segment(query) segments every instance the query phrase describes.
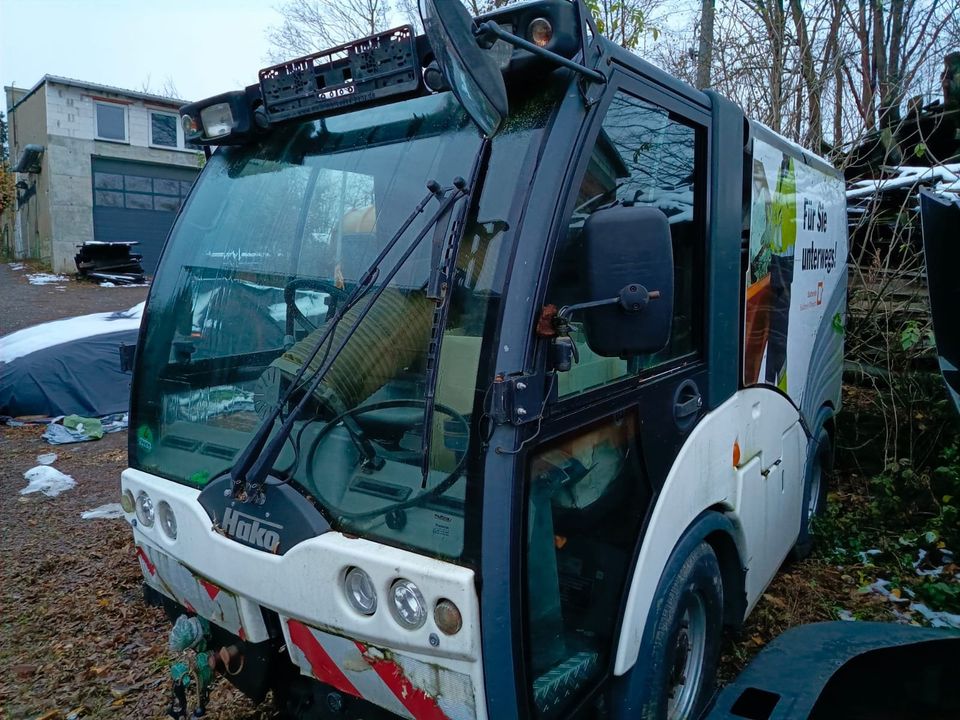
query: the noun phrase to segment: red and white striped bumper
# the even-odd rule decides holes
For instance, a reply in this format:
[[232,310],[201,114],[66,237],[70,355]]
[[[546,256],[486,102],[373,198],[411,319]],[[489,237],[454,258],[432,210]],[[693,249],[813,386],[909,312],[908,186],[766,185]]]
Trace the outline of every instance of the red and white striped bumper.
[[344,693],[367,701],[391,712],[399,717],[414,720],[472,720],[477,717],[472,679],[469,675],[405,654],[382,649],[310,627],[294,619],[284,618],[283,629],[291,659],[299,666],[302,672]]
[[[128,513],[145,581],[166,596],[247,641],[258,644],[270,638],[263,611],[276,613],[280,620],[290,658],[305,675],[406,718],[450,718],[454,720],[487,720],[480,636],[479,605],[472,569],[332,531],[304,541],[282,554],[267,553],[238,543],[212,530],[210,519],[197,500],[200,491],[129,468],[121,478],[124,491],[148,494],[156,507],[161,501],[169,503],[177,519],[178,535],[171,539],[155,524],[147,527],[137,522],[133,513]],[[360,615],[348,602],[343,583],[351,567],[361,567],[370,577],[380,598],[386,598],[398,577],[416,583],[431,610],[442,599],[455,603],[463,616],[462,630],[452,635],[444,634],[430,611],[422,627],[413,631],[400,625],[385,608],[369,616]]]
[[136,550],[145,582],[159,592],[177,602],[187,610],[219,625],[243,640],[247,637],[236,596],[204,578],[193,573],[187,568],[168,555],[145,544],[137,544]]

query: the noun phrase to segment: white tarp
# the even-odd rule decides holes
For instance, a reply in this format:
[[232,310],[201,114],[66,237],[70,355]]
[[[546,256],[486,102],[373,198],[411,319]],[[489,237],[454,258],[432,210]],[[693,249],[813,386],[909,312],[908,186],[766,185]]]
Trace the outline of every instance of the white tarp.
[[125,311],[98,313],[50,322],[23,329],[3,337],[0,343],[0,363],[9,362],[30,353],[82,338],[128,330],[138,330],[145,303],[141,303]]

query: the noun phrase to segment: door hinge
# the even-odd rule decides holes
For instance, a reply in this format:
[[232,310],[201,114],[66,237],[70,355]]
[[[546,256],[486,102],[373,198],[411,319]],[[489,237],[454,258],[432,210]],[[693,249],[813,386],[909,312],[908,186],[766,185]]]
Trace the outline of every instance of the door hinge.
[[511,424],[519,426],[539,419],[543,408],[544,383],[542,379],[534,375],[519,374],[510,376],[498,375],[492,386],[490,414],[498,424]]

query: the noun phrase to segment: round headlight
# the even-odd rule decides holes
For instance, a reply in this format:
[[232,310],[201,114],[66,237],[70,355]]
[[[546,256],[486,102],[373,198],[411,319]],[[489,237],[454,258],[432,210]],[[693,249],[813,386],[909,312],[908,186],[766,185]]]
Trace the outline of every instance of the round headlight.
[[135,501],[132,492],[128,489],[122,493],[120,500],[120,504],[124,512],[129,514],[134,512],[136,508]]
[[451,601],[446,599],[442,599],[435,605],[434,615],[434,619],[437,626],[441,631],[448,635],[454,635],[462,628],[462,617],[460,612],[456,605]]
[[177,536],[177,523],[175,515],[170,505],[165,501],[160,501],[158,505],[157,512],[159,519],[159,524],[165,535],[172,540],[175,540]]
[[155,518],[155,514],[153,502],[146,492],[141,491],[136,498],[136,514],[141,524],[147,527],[151,527],[154,523]]
[[553,29],[551,23],[545,18],[540,17],[532,20],[528,27],[528,36],[530,41],[542,48],[547,46],[553,37]]
[[415,584],[409,580],[401,579],[395,582],[391,588],[391,611],[395,619],[403,626],[409,629],[418,629],[424,625],[427,614],[426,606],[423,596]]
[[361,614],[369,616],[375,613],[377,606],[377,598],[375,586],[369,575],[359,568],[353,567],[347,573],[344,580],[344,591],[350,605]]

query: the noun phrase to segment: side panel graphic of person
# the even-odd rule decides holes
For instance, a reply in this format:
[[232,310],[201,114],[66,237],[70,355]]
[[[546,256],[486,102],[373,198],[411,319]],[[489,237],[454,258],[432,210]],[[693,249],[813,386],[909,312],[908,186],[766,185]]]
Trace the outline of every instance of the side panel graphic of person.
[[787,348],[796,238],[796,180],[793,157],[783,156],[777,181],[777,188],[771,205],[772,227],[769,233],[770,249],[770,285],[772,297],[769,318],[769,333],[765,371],[765,382],[787,392]]
[[838,404],[839,381],[832,369],[827,377],[825,368],[834,366],[830,359],[842,356],[842,303],[846,287],[844,267],[846,244],[843,180],[823,162],[805,161],[766,141],[762,136],[753,138],[752,179],[749,256],[745,292],[743,385],[763,384],[778,388],[805,412],[812,412],[825,401]]

